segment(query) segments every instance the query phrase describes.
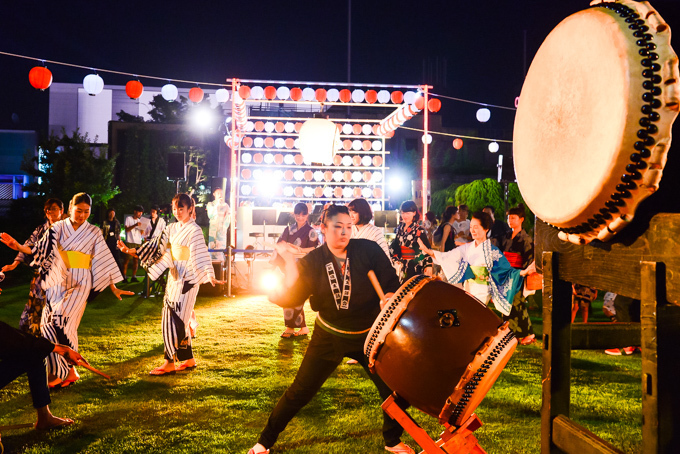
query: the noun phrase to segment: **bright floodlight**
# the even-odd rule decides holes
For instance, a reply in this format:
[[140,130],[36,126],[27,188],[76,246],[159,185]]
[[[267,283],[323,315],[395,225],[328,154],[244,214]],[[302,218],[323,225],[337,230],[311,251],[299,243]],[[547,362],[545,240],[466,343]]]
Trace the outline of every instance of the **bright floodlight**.
[[193,126],[199,129],[206,130],[212,125],[213,121],[213,116],[211,111],[207,108],[201,106],[193,109],[190,118],[191,122]]
[[260,280],[260,284],[261,288],[269,292],[280,288],[282,281],[281,276],[276,272],[272,271],[268,271],[263,273]]
[[476,114],[476,117],[478,121],[483,123],[488,121],[490,119],[491,113],[489,109],[485,108],[481,108],[480,110],[479,108]]
[[395,191],[399,191],[403,186],[403,182],[401,177],[397,176],[392,176],[389,181],[389,186],[390,190]]

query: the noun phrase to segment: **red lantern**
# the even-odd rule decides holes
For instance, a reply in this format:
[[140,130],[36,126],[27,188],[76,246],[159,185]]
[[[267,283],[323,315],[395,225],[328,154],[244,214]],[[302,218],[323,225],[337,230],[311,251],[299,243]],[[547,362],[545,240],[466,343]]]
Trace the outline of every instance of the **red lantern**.
[[[347,151],[351,150],[352,146],[352,141],[348,139],[344,139],[342,143],[342,146],[345,151]],[[338,163],[337,165],[339,165]]]
[[243,85],[239,88],[238,92],[240,97],[245,100],[249,98],[250,96],[250,91],[251,93],[250,87]]
[[362,189],[359,187],[355,187],[353,190],[353,196],[356,198],[360,198],[362,195]]
[[382,164],[382,157],[380,156],[374,156],[373,159],[373,165],[377,167],[381,166]]
[[350,102],[351,98],[351,93],[348,89],[344,89],[339,92],[339,97],[341,102],[345,103]]
[[284,130],[285,126],[283,122],[276,122],[275,125],[275,131],[279,133],[282,133]]
[[435,98],[431,98],[428,102],[428,107],[429,111],[434,113],[438,112],[441,108],[441,102],[439,99]]
[[264,144],[266,148],[270,148],[274,147],[275,143],[274,139],[271,137],[266,137],[264,141]]
[[242,142],[242,144],[245,148],[249,148],[252,147],[253,143],[253,139],[250,137],[245,137]]
[[292,170],[286,170],[284,174],[285,181],[286,180],[292,180],[294,176],[294,174]]
[[369,182],[372,177],[372,173],[369,171],[364,171],[363,174],[363,178],[364,182]]
[[313,172],[310,170],[306,170],[303,175],[305,180],[307,181],[311,181],[313,178]]
[[354,166],[360,166],[361,164],[361,156],[356,155],[352,157],[352,162]]
[[294,156],[294,160],[295,164],[300,165],[302,165],[303,161],[303,158],[301,154],[297,154]]
[[202,101],[204,97],[204,93],[202,89],[198,87],[195,87],[190,89],[189,94],[189,98],[192,102],[197,103],[201,102]]
[[323,187],[319,186],[318,186],[314,189],[314,193],[315,197],[319,198],[323,196]]
[[258,164],[262,163],[263,159],[263,155],[260,153],[255,153],[253,157],[253,162],[257,164]]
[[380,124],[376,124],[372,126],[373,134],[375,135],[380,135],[379,132]]
[[296,122],[295,125],[295,130],[298,134],[299,133],[302,127],[303,123],[299,122]]
[[144,88],[140,81],[134,80],[130,80],[126,85],[125,91],[129,98],[136,99],[140,98],[143,93]]
[[367,90],[365,94],[365,99],[367,103],[372,104],[376,102],[377,100],[377,92],[374,90]]
[[352,173],[349,171],[345,171],[343,174],[343,180],[346,182],[350,182],[352,179]]
[[299,186],[296,186],[294,190],[294,195],[297,197],[302,197],[303,195],[303,187]]
[[373,196],[376,198],[381,198],[382,196],[382,189],[380,188],[374,188],[373,191]]
[[372,147],[372,142],[369,140],[364,140],[362,143],[362,149],[365,151],[370,151]]
[[415,101],[414,104],[415,108],[419,111],[423,109],[424,107],[424,99],[422,96],[418,96]]
[[[333,159],[333,164],[336,166],[340,166],[342,162],[342,156],[336,154]],[[350,149],[351,147],[351,141],[350,143]],[[329,181],[331,180],[326,180]],[[343,143],[344,145],[344,142]]]
[[283,163],[284,159],[282,154],[276,154],[274,157],[274,162],[279,165]]
[[302,91],[300,88],[296,87],[290,90],[290,98],[294,101],[299,101],[301,98],[302,100]]
[[251,178],[251,170],[246,168],[241,171],[241,175],[243,179],[247,179],[246,180]]
[[294,144],[295,142],[293,138],[286,138],[285,141],[285,147],[288,149],[292,149],[294,148]]
[[352,128],[354,134],[357,135],[361,134],[362,132],[362,126],[359,124],[354,124]]
[[255,122],[255,130],[259,132],[263,131],[264,129],[264,122],[260,121],[256,121],[258,122]]
[[394,104],[401,104],[403,100],[403,93],[400,91],[395,91],[391,93],[391,99]]
[[343,193],[342,187],[335,187],[334,190],[334,195],[337,199],[338,198],[342,197],[342,191]]
[[30,70],[29,75],[29,81],[32,86],[37,89],[42,90],[48,89],[52,82],[52,73],[45,67],[35,67]]
[[325,171],[324,174],[324,179],[326,182],[330,182],[332,178],[332,172],[330,171]]
[[272,86],[266,86],[264,90],[264,97],[269,100],[273,100],[276,96],[276,88]]
[[325,89],[321,88],[320,88],[315,91],[315,97],[318,102],[323,102],[325,101],[327,96],[327,92]]
[[459,150],[457,149],[461,149],[463,145],[463,140],[459,138],[457,138],[453,140],[453,148]]

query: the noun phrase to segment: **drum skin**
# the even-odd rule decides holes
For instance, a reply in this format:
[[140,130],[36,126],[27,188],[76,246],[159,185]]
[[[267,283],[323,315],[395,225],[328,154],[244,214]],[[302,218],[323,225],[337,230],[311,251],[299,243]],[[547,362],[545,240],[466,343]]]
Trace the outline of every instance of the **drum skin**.
[[[499,327],[503,324],[500,318],[476,299],[461,289],[445,282],[423,276],[416,276],[405,283],[395,296],[401,315],[390,331],[390,324],[384,322],[392,309],[386,307],[374,326],[367,340],[366,348],[371,366],[390,388],[416,408],[445,422],[456,423],[454,419],[449,420],[456,403],[448,400],[456,391],[456,387],[463,389],[480,366],[470,367],[473,362],[487,360],[491,349],[484,348],[490,339],[503,338],[504,347],[499,360],[502,364],[485,385],[479,387],[482,395],[473,398],[476,407],[493,383],[514,350],[517,341],[509,330],[499,336]],[[441,327],[442,311],[455,312],[456,323],[447,327]],[[469,416],[475,408],[465,408],[465,416]],[[378,332],[385,338],[375,342]],[[455,416],[463,416],[461,410]],[[374,343],[369,342],[372,336]]]
[[680,86],[678,59],[670,45],[670,28],[648,3],[620,0],[616,2],[594,2],[591,8],[574,14],[561,22],[547,37],[534,58],[522,89],[514,129],[514,164],[520,190],[528,206],[539,218],[561,230],[560,237],[581,245],[595,239],[608,240],[631,220],[639,203],[658,189],[671,138],[671,126],[678,113],[678,90]]

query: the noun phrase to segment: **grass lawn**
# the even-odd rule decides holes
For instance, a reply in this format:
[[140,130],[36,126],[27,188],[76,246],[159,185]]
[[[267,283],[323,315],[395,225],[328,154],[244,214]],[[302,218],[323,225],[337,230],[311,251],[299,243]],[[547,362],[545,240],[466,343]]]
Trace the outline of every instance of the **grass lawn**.
[[[52,413],[77,420],[73,427],[41,433],[30,429],[7,431],[1,435],[7,453],[165,453],[245,453],[256,441],[274,404],[292,380],[309,341],[280,339],[283,324],[282,311],[263,296],[244,295],[231,299],[219,297],[199,297],[195,310],[200,324],[194,346],[199,366],[196,371],[165,377],[150,377],[147,372],[161,363],[163,351],[160,329],[161,299],[129,297],[118,303],[108,289],[87,307],[79,329],[80,351],[92,364],[113,377],[108,381],[82,369],[80,381],[68,389],[54,391]],[[275,453],[382,453],[380,398],[360,367],[342,364],[311,403],[292,421],[271,452]],[[641,450],[641,356],[610,357],[599,351],[574,351],[572,358],[572,418],[628,453]],[[484,424],[476,433],[482,447],[489,453],[536,453],[540,452],[541,343],[519,348],[477,412]],[[35,417],[25,376],[0,391],[0,425],[34,422]],[[6,280],[0,300],[0,319],[16,327],[28,292],[27,285],[10,286]],[[434,419],[412,408],[409,412],[435,439],[441,428]],[[312,327],[315,314],[307,309],[307,322]],[[129,284],[128,289],[141,291],[141,284]],[[535,319],[539,334],[541,320]],[[541,317],[537,309],[531,315]]]

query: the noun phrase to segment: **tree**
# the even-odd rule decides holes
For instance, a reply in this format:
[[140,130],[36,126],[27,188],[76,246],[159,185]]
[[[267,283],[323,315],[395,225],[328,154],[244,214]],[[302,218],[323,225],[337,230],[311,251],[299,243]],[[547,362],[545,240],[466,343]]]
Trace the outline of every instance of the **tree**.
[[[471,213],[477,211],[481,210],[488,205],[493,206],[496,214],[496,218],[503,219],[505,216],[505,196],[503,186],[495,180],[491,178],[480,180],[476,180],[470,183],[459,186],[455,193],[455,201],[456,205],[464,204],[468,205]],[[512,208],[520,204],[524,204],[526,213],[524,226],[527,231],[533,227],[534,221],[534,216],[525,203],[516,183],[509,183],[508,190],[508,207]]]
[[148,113],[154,123],[182,123],[186,121],[186,117],[189,109],[188,103],[186,97],[180,96],[179,101],[168,101],[163,98],[162,95],[156,95],[149,104],[153,107]]
[[26,188],[30,191],[42,196],[56,196],[66,203],[75,194],[79,192],[87,192],[92,198],[93,204],[107,206],[108,202],[121,191],[112,185],[115,159],[107,159],[106,146],[94,148],[87,134],[83,135],[76,129],[70,137],[62,130],[62,136],[51,135],[39,143],[40,156],[26,156],[21,169],[37,179]]

